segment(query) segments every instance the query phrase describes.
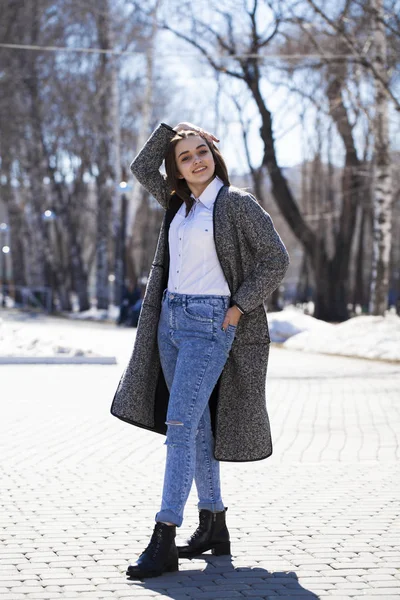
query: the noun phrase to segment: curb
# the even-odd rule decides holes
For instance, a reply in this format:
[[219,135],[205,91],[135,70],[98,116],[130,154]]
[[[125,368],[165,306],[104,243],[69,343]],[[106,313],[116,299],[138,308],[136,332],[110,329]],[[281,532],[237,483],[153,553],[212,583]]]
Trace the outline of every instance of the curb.
[[374,357],[364,356],[353,354],[348,354],[332,352],[326,352],[314,350],[307,350],[303,348],[299,347],[295,347],[285,346],[285,342],[270,342],[277,347],[279,347],[287,351],[293,351],[316,355],[329,356],[357,359],[367,361],[374,361],[384,363],[388,363],[396,365],[400,365],[400,359],[394,359],[378,357]]
[[44,364],[67,365],[75,364],[84,365],[112,365],[117,364],[116,356],[105,356],[93,357],[77,356],[69,357],[55,356],[51,357],[9,356],[0,357],[0,365],[6,365],[17,364],[22,365],[33,364],[40,365]]

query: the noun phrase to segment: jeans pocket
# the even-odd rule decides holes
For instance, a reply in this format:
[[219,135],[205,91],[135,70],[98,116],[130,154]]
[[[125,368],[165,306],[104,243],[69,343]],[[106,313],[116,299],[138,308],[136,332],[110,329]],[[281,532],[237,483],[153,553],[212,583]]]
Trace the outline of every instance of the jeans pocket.
[[185,316],[192,320],[197,321],[203,323],[213,323],[214,314],[212,305],[205,303],[197,303],[191,302],[186,305],[183,309]]

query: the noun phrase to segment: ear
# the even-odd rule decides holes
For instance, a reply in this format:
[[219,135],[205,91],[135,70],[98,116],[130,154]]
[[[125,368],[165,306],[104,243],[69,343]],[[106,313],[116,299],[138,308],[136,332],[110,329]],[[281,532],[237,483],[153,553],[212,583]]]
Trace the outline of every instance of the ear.
[[179,179],[184,179],[184,176],[180,174],[178,176]]

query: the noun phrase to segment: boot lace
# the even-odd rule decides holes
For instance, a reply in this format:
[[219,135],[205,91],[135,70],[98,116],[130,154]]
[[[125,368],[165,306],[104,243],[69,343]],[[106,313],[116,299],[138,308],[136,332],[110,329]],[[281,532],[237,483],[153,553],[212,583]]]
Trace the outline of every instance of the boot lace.
[[142,557],[145,553],[146,554],[150,556],[154,559],[157,555],[159,551],[161,545],[162,539],[162,533],[161,529],[155,529],[148,545],[141,555]]
[[197,528],[193,534],[191,536],[189,540],[189,543],[194,542],[201,536],[202,536],[206,527],[206,516],[201,513],[200,514],[200,519],[199,524]]

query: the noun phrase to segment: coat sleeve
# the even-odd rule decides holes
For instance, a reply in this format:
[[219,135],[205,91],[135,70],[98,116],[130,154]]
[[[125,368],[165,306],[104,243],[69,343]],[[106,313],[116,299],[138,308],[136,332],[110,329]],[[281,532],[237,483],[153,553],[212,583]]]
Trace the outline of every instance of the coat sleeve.
[[170,192],[167,180],[165,176],[161,174],[159,170],[165,157],[170,141],[177,133],[167,125],[162,123],[154,131],[138,154],[131,163],[130,168],[133,174],[142,186],[160,203],[163,208],[167,208]]
[[245,313],[250,312],[262,304],[271,293],[278,287],[284,276],[289,264],[289,255],[279,235],[275,229],[271,218],[267,212],[260,206],[253,196],[248,194],[241,198],[240,202],[235,206],[239,208],[235,215],[239,227],[243,232],[247,243],[254,258],[254,269],[244,280],[232,298],[232,303],[237,305],[240,310]]

